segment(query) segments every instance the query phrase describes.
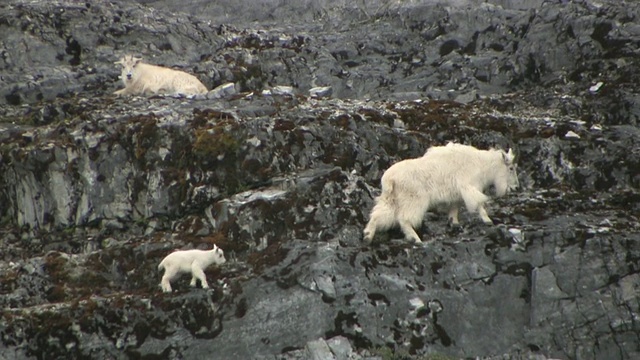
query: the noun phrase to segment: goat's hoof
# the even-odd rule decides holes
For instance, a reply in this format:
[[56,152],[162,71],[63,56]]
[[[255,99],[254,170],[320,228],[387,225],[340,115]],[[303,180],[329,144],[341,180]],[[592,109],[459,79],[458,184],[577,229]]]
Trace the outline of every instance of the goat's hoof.
[[450,224],[448,228],[448,229],[447,233],[452,234],[459,234],[463,232],[463,227],[459,224]]
[[490,218],[486,218],[488,219],[482,219],[482,222],[486,225],[490,226],[494,225],[493,219],[492,221]]

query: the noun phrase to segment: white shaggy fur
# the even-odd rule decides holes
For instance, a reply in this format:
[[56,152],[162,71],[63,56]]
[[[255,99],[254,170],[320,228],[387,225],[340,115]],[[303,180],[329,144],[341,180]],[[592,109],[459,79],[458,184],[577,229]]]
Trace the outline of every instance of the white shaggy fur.
[[122,65],[121,79],[126,87],[113,93],[117,95],[146,94],[178,94],[187,95],[202,94],[207,92],[207,88],[194,76],[185,72],[163,67],[143,63],[141,58],[136,58],[131,55],[127,55],[115,63]]
[[164,292],[171,292],[172,290],[170,283],[173,280],[179,275],[183,273],[192,273],[192,278],[190,284],[193,288],[196,284],[196,279],[200,280],[201,284],[203,288],[209,288],[204,271],[209,266],[213,264],[219,265],[226,262],[223,251],[215,245],[212,250],[178,250],[166,256],[161,262],[158,267],[159,272],[163,267],[165,271],[160,284]]
[[505,152],[501,150],[479,150],[472,146],[450,143],[446,146],[432,147],[420,158],[404,160],[392,165],[383,175],[381,180],[382,192],[370,214],[370,219],[364,230],[364,238],[366,242],[371,242],[377,230],[385,230],[398,224],[408,240],[418,243],[422,242],[414,229],[420,225],[426,210],[443,206],[449,209],[449,218],[453,224],[458,224],[458,209],[463,203],[469,212],[477,212],[484,223],[493,224],[484,207],[484,203],[490,199],[482,192],[493,184],[497,196],[502,196],[519,185],[512,151]]

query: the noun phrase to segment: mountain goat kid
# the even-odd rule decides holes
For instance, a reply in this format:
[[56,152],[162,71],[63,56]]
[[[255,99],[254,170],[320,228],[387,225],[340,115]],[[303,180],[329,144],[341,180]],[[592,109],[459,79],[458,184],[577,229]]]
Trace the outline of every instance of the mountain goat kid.
[[137,58],[130,55],[126,55],[114,64],[122,64],[122,69],[121,78],[126,88],[114,92],[115,95],[148,94],[178,94],[187,95],[204,94],[209,90],[194,76],[185,72],[163,67],[143,63],[141,58]]
[[446,146],[431,147],[421,158],[404,160],[392,165],[383,175],[381,180],[382,192],[370,214],[370,219],[364,230],[364,241],[371,242],[377,230],[385,230],[398,225],[408,240],[421,243],[420,238],[414,229],[420,225],[426,211],[433,208],[445,207],[449,209],[449,218],[453,224],[458,224],[458,209],[463,203],[469,212],[477,212],[485,224],[493,224],[484,207],[484,203],[490,199],[482,192],[493,184],[497,196],[502,196],[519,186],[513,152],[493,149],[487,150],[480,150],[468,145],[450,143]]
[[172,290],[170,283],[173,280],[179,275],[183,273],[192,273],[192,278],[190,284],[192,287],[196,287],[196,279],[200,280],[201,284],[203,288],[209,288],[204,271],[209,266],[213,264],[221,265],[226,262],[224,255],[223,250],[214,245],[212,250],[200,250],[196,249],[190,250],[178,250],[166,256],[161,262],[158,267],[158,271],[164,269],[164,275],[161,281],[161,285],[163,292],[171,292]]

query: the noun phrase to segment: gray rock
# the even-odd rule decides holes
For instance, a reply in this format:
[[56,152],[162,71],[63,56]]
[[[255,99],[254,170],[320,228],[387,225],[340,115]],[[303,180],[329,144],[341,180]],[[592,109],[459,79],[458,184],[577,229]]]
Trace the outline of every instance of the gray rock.
[[336,336],[325,341],[328,345],[336,360],[346,360],[355,358],[355,354],[351,345],[348,339],[342,336]]
[[234,83],[226,83],[224,84],[219,86],[209,91],[206,96],[209,99],[219,99],[224,98],[237,94],[237,92],[236,87]]
[[333,91],[332,87],[328,86],[324,87],[316,87],[309,89],[309,95],[313,98],[324,98],[328,97],[332,95]]
[[324,339],[320,338],[320,339],[313,341],[308,342],[305,347],[307,354],[307,359],[314,360],[335,360],[336,358],[332,352],[330,348]]
[[268,96],[273,95],[281,95],[279,96],[286,95],[290,96],[294,95],[294,91],[293,87],[289,86],[284,86],[280,85],[278,86],[274,86],[273,88],[269,89],[263,90],[262,95]]

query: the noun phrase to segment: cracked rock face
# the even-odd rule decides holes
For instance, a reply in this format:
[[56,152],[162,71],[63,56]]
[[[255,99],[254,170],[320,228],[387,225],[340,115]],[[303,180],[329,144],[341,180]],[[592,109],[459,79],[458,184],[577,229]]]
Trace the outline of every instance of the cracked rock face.
[[[1,354],[7,359],[56,358],[387,359],[471,358],[500,359],[639,359],[640,163],[638,47],[640,6],[614,1],[514,1],[388,2],[304,1],[284,5],[274,1],[181,2],[157,1],[94,3],[65,0],[42,2],[13,0],[0,6],[0,255]],[[495,225],[483,225],[474,214],[461,213],[461,227],[448,226],[446,213],[428,212],[418,233],[426,244],[416,246],[405,241],[397,228],[378,234],[370,246],[361,240],[383,171],[399,160],[421,156],[430,147],[453,141],[486,148],[514,148],[521,189],[486,206]],[[144,57],[147,62],[193,73],[212,91],[199,97],[164,96],[115,98],[112,93],[122,86],[114,61],[127,52]],[[210,249],[213,243],[223,249],[228,262],[205,270],[211,289],[191,288],[187,274],[174,282],[174,293],[162,294],[157,264],[174,249]]]

